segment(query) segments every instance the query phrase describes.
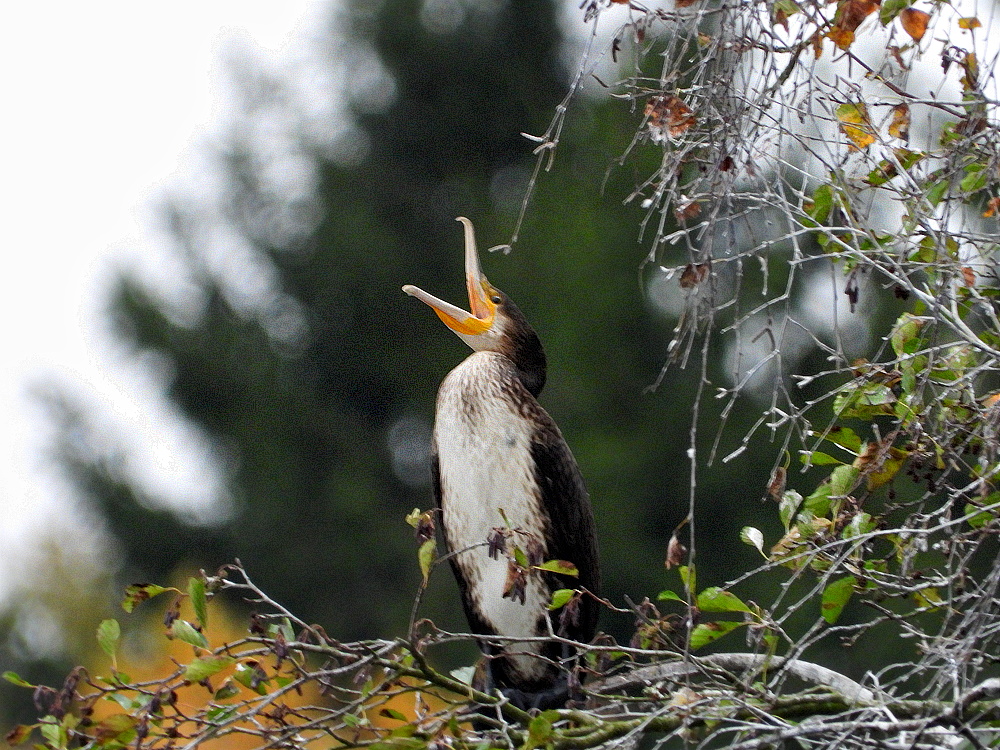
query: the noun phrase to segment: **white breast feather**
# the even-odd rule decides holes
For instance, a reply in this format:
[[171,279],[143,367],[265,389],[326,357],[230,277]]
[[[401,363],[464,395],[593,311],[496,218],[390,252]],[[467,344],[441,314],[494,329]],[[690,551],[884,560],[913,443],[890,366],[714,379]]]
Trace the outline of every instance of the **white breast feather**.
[[[493,528],[505,526],[498,509],[502,508],[512,527],[524,529],[544,541],[543,529],[538,522],[542,515],[536,494],[529,440],[534,426],[513,408],[490,376],[497,371],[497,353],[476,352],[446,376],[439,393],[434,434],[441,476],[443,522],[448,530],[449,552],[485,543]],[[484,545],[461,553],[463,567],[470,572],[468,585],[475,601],[480,602],[481,615],[501,636],[539,635],[550,593],[538,576],[530,576],[524,604],[502,596],[509,568],[506,558],[491,559]],[[545,670],[544,663],[534,657],[514,658],[522,674],[540,676]],[[511,651],[538,652],[539,644],[517,643],[506,648]]]

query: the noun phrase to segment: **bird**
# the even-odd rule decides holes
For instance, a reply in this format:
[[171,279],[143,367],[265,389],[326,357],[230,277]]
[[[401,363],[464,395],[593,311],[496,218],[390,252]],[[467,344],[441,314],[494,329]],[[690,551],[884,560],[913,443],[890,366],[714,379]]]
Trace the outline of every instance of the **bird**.
[[[538,335],[512,300],[488,281],[481,269],[472,221],[459,216],[464,232],[465,268],[470,310],[466,311],[409,284],[402,291],[429,305],[445,325],[474,351],[444,377],[437,394],[432,442],[432,480],[445,544],[472,632],[480,636],[529,637],[534,641],[479,642],[485,658],[474,686],[492,693],[494,688],[520,709],[563,707],[579,683],[570,679],[577,654],[563,644],[543,639],[553,633],[584,644],[595,636],[598,616],[599,565],[594,516],[578,464],[555,422],[537,400],[546,380],[546,357]],[[549,620],[553,591],[576,588],[571,600]],[[547,561],[559,561],[554,569],[576,568],[576,577],[569,577],[537,567]]]

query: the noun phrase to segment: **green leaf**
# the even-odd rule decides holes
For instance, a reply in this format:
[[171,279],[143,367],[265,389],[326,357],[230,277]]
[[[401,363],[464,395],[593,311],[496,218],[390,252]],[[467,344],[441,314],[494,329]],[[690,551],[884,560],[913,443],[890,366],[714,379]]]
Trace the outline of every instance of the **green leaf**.
[[857,538],[869,533],[875,529],[877,525],[872,519],[871,515],[865,512],[859,512],[852,517],[850,522],[846,525],[841,533],[841,537],[846,540]]
[[960,183],[960,188],[967,193],[974,193],[986,187],[988,180],[988,173],[984,168],[984,164],[970,164],[965,168],[966,174]]
[[569,561],[561,560],[550,560],[544,562],[536,567],[537,569],[569,576],[578,576],[579,572],[575,565]]
[[964,512],[967,517],[967,521],[972,528],[982,528],[992,522],[997,517],[995,512],[981,510],[978,506],[968,503],[964,507]]
[[[852,453],[856,454],[860,452],[862,443],[861,439],[851,428],[840,426],[834,426],[825,433],[820,436],[824,439],[837,445]],[[810,434],[819,435],[815,432]]]
[[873,417],[892,413],[891,405],[897,399],[891,390],[886,384],[868,381],[859,383],[855,382],[842,389],[835,398],[833,406],[835,414],[844,418],[856,418],[869,421]]
[[961,345],[954,345],[947,348],[944,355],[934,360],[931,376],[936,382],[951,383],[965,377],[968,370],[974,368],[977,364],[977,357],[972,347]]
[[827,585],[822,594],[821,607],[821,613],[825,621],[830,624],[834,624],[839,618],[845,606],[853,594],[857,581],[853,575],[849,575],[833,581]]
[[399,736],[398,732],[394,731],[388,739],[366,746],[371,750],[426,750],[428,745],[427,740],[422,738]]
[[850,465],[842,465],[835,468],[831,474],[830,479],[830,488],[832,497],[840,497],[848,495],[854,488],[860,472],[857,467]]
[[142,696],[142,700],[117,692],[107,694],[106,698],[116,703],[126,711],[131,712],[146,706],[151,698],[148,696]]
[[734,621],[716,621],[714,622],[702,623],[698,625],[691,631],[690,640],[690,647],[693,649],[698,649],[717,640],[728,633],[737,628],[746,625],[746,622]]
[[920,151],[915,151],[902,147],[893,150],[897,159],[904,170],[908,170],[921,160],[927,157],[927,153]]
[[698,608],[703,611],[718,612],[750,612],[749,607],[737,597],[730,592],[718,587],[710,587],[698,594],[696,603]]
[[936,206],[942,201],[949,186],[949,181],[946,179],[941,179],[931,185],[926,194],[926,199],[932,206]]
[[741,529],[739,537],[746,544],[755,548],[767,559],[767,555],[763,550],[764,540],[763,533],[757,528],[750,526],[746,526]]
[[419,508],[415,507],[405,518],[406,523],[410,525],[411,527],[416,528],[420,520],[420,518],[423,514],[423,511]]
[[660,592],[657,596],[657,600],[662,601],[677,601],[682,603],[686,603],[684,599],[672,590],[665,590]]
[[523,549],[515,545],[513,548],[513,555],[516,563],[523,568],[527,568],[530,567],[528,558]]
[[886,0],[882,4],[880,9],[879,18],[880,22],[884,26],[888,25],[902,10],[909,6],[911,0]]
[[[106,739],[125,739],[130,740],[139,719],[134,716],[126,714],[114,714],[100,721],[96,728],[95,732],[98,737],[105,738],[105,745],[107,745]],[[127,735],[127,738],[122,738],[122,735]]]
[[528,736],[521,750],[531,750],[548,745],[553,738],[552,722],[550,718],[546,715],[547,712],[531,719],[528,728]]
[[65,727],[54,717],[50,715],[45,717],[39,725],[39,730],[46,741],[52,748],[65,748],[68,743],[68,737]]
[[239,694],[239,688],[237,688],[232,679],[226,679],[220,687],[215,691],[213,698],[216,701],[222,701],[227,700],[236,696]]
[[933,264],[937,258],[936,244],[933,238],[928,236],[923,238],[917,245],[908,255],[908,260],[914,263]]
[[97,628],[97,641],[102,650],[114,661],[118,643],[121,633],[120,626],[117,620],[113,619],[104,619]]
[[190,623],[184,620],[179,619],[174,621],[171,627],[171,635],[179,640],[199,648],[207,648],[208,644],[204,635],[200,632]]
[[288,617],[283,617],[276,623],[272,624],[269,628],[269,632],[276,636],[280,634],[285,640],[287,642],[292,642],[296,640],[296,634],[292,625]]
[[833,190],[829,184],[823,183],[816,188],[813,194],[811,205],[807,206],[806,211],[809,216],[820,225],[825,225],[829,218],[833,205]]
[[877,167],[870,172],[865,179],[865,183],[874,187],[879,187],[885,184],[898,175],[895,164],[884,159],[879,162]]
[[427,540],[421,544],[418,553],[418,559],[423,581],[423,585],[427,585],[429,578],[431,568],[436,558],[436,540],[432,538]]
[[797,3],[792,0],[776,0],[773,6],[773,10],[783,12],[787,17],[795,14],[801,12],[801,9]]
[[408,721],[408,718],[401,712],[392,708],[386,707],[379,710],[379,715],[383,717],[399,721]]
[[816,466],[836,464],[843,464],[844,462],[824,452],[815,451],[801,451],[800,456],[800,461],[804,464],[810,464]]
[[475,666],[466,666],[451,670],[449,673],[453,678],[467,685],[471,685],[475,676],[476,669]]
[[248,660],[237,663],[233,676],[236,681],[261,695],[265,695],[267,691],[266,685],[269,681],[267,674],[258,662],[249,658]]
[[695,585],[696,581],[694,566],[689,567],[689,566],[682,565],[677,568],[679,577],[687,590],[690,591],[694,591],[696,587]]
[[574,589],[567,589],[559,589],[553,592],[548,608],[550,610],[557,610],[561,608],[572,599],[576,592]]
[[779,516],[787,533],[796,514],[803,505],[803,498],[801,494],[794,490],[787,490],[782,496],[779,506]]
[[206,589],[204,579],[200,577],[190,577],[188,584],[188,592],[198,623],[202,629],[207,628],[208,622]]
[[131,613],[138,604],[170,590],[177,590],[153,584],[131,584],[125,588],[125,596],[121,604],[122,608],[127,612]]
[[811,516],[820,517],[826,517],[830,512],[832,507],[831,492],[831,486],[829,478],[821,483],[804,501],[804,509],[808,511]]
[[31,688],[37,687],[22,678],[16,673],[8,670],[3,672],[2,676],[4,680],[20,687]]
[[224,655],[199,657],[187,666],[184,673],[184,679],[196,683],[214,675],[231,665],[236,661],[233,657]]
[[904,313],[897,320],[890,337],[890,341],[894,351],[899,356],[912,354],[918,350],[921,344],[920,331],[927,322],[927,318],[916,316],[909,313]]

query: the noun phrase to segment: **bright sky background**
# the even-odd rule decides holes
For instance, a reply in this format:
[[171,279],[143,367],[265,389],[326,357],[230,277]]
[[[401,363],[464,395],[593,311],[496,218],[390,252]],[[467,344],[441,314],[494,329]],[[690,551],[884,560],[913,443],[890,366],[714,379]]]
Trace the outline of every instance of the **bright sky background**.
[[199,463],[190,435],[158,396],[156,387],[139,365],[127,366],[110,334],[102,308],[115,267],[138,264],[152,269],[165,262],[166,245],[153,208],[172,186],[197,179],[195,154],[223,124],[228,110],[222,56],[238,48],[278,64],[293,58],[325,16],[330,4],[316,0],[175,0],[167,4],[128,0],[102,0],[98,2],[16,3],[7,6],[0,56],[6,105],[0,127],[4,148],[4,236],[8,245],[1,301],[6,340],[0,370],[0,550],[0,600],[27,561],[22,556],[33,534],[66,518],[66,489],[46,457],[47,421],[30,392],[40,386],[57,384],[101,411],[110,430],[141,433],[146,452],[139,456],[152,484],[179,498],[193,500],[211,490],[212,471]]

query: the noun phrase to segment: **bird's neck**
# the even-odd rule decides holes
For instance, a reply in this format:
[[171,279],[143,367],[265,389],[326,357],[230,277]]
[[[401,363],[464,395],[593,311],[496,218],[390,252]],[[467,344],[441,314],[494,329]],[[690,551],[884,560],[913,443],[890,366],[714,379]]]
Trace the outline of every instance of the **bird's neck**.
[[503,352],[513,363],[519,379],[528,391],[537,398],[541,392],[546,381],[546,371],[547,367],[546,356],[539,340],[534,331],[529,329],[513,339]]

